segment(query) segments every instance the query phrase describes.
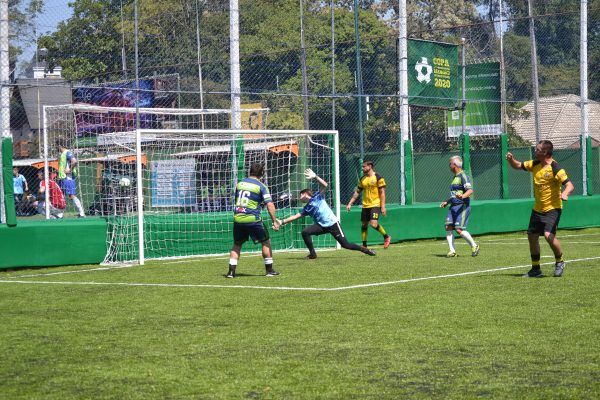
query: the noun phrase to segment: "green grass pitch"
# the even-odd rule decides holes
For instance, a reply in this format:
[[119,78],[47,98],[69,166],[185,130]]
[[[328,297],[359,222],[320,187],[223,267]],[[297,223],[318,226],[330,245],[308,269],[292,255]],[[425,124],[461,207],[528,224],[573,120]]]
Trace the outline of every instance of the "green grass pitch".
[[303,260],[304,252],[275,253],[275,267],[282,275],[266,278],[260,256],[242,255],[236,279],[226,280],[227,257],[148,262],[146,266],[124,267],[75,266],[0,272],[0,399],[299,399],[600,398],[600,228],[559,232],[567,262],[563,278],[552,278],[552,255],[546,243],[542,243],[544,279],[526,279],[519,277],[529,269],[528,245],[524,233],[477,237],[482,253],[474,259],[463,239],[457,241],[458,258],[446,259],[446,241],[432,240],[398,243],[385,250],[376,247],[376,258],[345,250],[320,252],[318,260]]

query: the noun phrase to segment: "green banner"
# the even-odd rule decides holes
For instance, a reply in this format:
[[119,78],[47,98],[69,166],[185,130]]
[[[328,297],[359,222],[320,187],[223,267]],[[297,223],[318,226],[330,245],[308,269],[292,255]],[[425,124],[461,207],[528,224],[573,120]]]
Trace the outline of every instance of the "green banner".
[[458,72],[458,46],[453,44],[416,40],[410,39],[408,43],[408,81],[409,105],[415,105],[442,108],[454,108],[460,103],[459,92],[461,84]]
[[[467,104],[466,107],[466,123],[465,130],[471,136],[477,136],[498,135],[502,134],[501,118],[500,87],[500,66],[499,62],[490,62],[468,65],[465,67],[465,83]],[[463,117],[462,110],[447,111],[448,137],[454,138],[459,137],[462,132]],[[462,67],[459,67],[459,76],[462,77]],[[462,99],[462,83],[459,92]]]

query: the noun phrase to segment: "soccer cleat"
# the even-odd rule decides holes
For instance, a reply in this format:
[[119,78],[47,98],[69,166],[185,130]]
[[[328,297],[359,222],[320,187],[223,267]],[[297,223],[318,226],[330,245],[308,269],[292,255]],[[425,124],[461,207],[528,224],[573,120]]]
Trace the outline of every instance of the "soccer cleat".
[[265,275],[266,276],[268,277],[280,275],[280,273],[272,269],[268,271],[267,271]]
[[554,277],[561,277],[563,273],[565,265],[565,262],[563,261],[559,261],[561,262],[556,262],[555,267],[554,273]]
[[391,236],[387,236],[384,241],[384,249],[386,249],[390,246],[391,240]]
[[522,276],[525,278],[539,278],[543,277],[543,274],[541,268],[531,268],[527,273]]
[[472,257],[476,257],[479,253],[480,247],[479,249],[479,245],[476,244],[473,248],[472,246]]
[[226,277],[227,278],[234,278],[235,276],[235,270],[232,270],[230,269],[227,274]]
[[372,250],[371,250],[364,246],[363,247],[362,245],[361,250],[364,254],[366,254],[370,256],[376,256],[376,253]]
[[305,257],[307,259],[313,260],[311,259],[316,259],[317,257],[317,255],[315,254],[310,254]]
[[453,258],[458,257],[457,253],[455,251],[451,251],[447,253],[446,257],[449,258]]

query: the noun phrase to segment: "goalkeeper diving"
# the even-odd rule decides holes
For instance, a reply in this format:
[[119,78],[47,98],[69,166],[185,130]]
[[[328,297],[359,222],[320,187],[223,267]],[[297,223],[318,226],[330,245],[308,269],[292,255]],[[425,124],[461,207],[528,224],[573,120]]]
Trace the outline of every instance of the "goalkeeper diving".
[[308,215],[312,217],[315,223],[302,231],[302,236],[309,253],[306,259],[316,259],[317,255],[313,244],[312,237],[327,233],[331,234],[340,245],[346,249],[359,251],[370,256],[375,256],[375,252],[363,246],[348,242],[343,232],[338,219],[325,200],[324,195],[328,187],[328,183],[318,176],[309,168],[304,171],[305,177],[310,180],[316,180],[320,188],[318,192],[314,195],[312,190],[307,188],[300,191],[300,201],[306,204],[300,212],[292,216],[277,221],[281,226]]

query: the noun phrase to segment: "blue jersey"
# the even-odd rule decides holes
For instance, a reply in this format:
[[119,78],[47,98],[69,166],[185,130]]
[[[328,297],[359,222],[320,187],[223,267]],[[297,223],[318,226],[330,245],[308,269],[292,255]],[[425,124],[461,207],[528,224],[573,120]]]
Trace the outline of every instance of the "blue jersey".
[[24,189],[26,180],[25,179],[23,175],[20,174],[16,177],[13,176],[13,190],[14,194],[24,194]]
[[315,222],[316,223],[323,227],[329,227],[333,225],[339,221],[336,216],[329,206],[324,198],[322,193],[320,191],[313,196],[310,200],[303,208],[300,215],[304,216],[308,215],[312,217]]
[[456,198],[456,194],[464,194],[467,190],[472,189],[472,186],[469,178],[465,172],[462,171],[455,175],[451,183],[450,190],[450,205],[459,205],[463,204],[469,207],[470,203],[470,197],[463,199]]
[[261,221],[261,213],[263,205],[272,202],[271,196],[268,189],[263,183],[256,179],[252,178],[245,178],[236,185],[234,215],[234,222],[241,223],[251,223]]

